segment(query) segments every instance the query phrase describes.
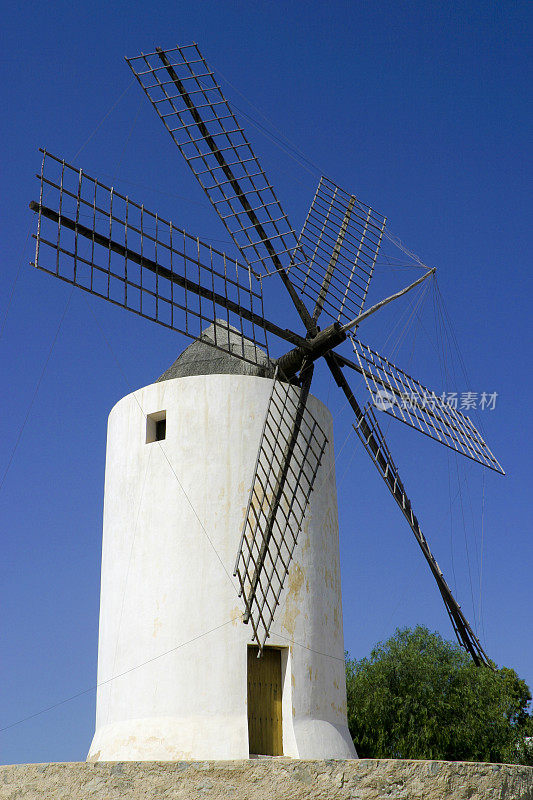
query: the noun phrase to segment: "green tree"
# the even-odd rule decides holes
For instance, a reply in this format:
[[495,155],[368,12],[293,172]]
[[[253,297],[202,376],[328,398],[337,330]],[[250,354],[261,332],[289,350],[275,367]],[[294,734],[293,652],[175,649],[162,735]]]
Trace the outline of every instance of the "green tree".
[[393,637],[375,647],[369,657],[358,661],[347,657],[346,666],[349,729],[360,757],[438,759],[533,764],[533,751],[533,720],[529,709],[531,698],[529,687],[511,668],[493,669],[475,666],[468,655],[457,644],[443,640],[440,635],[420,626],[415,629],[398,629]]

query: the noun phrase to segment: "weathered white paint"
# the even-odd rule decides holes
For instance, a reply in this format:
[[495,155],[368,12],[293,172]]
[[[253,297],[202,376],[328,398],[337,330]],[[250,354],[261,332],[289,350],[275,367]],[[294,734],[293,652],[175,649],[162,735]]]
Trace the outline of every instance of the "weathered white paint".
[[[232,573],[272,381],[258,377],[218,374],[174,379],[152,384],[122,399],[109,414],[104,512],[96,731],[88,760],[144,760],[235,759],[248,757],[247,706],[247,649],[252,629],[240,621],[242,610]],[[283,754],[300,758],[343,758],[356,756],[347,728],[337,510],[331,414],[321,402],[310,396],[310,408],[327,433],[329,441],[268,644],[283,647]],[[146,444],[146,415],[165,410],[166,440]]]

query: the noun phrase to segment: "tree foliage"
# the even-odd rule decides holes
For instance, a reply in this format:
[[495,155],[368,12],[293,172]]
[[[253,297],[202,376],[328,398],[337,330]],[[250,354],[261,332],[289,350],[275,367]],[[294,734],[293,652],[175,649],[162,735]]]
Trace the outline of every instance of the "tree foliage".
[[360,757],[438,759],[533,764],[533,758],[533,729],[533,719],[529,710],[531,698],[529,687],[512,669],[477,667],[460,647],[423,627],[399,630],[387,641],[376,646],[369,657],[358,661],[347,657],[346,665],[349,729]]

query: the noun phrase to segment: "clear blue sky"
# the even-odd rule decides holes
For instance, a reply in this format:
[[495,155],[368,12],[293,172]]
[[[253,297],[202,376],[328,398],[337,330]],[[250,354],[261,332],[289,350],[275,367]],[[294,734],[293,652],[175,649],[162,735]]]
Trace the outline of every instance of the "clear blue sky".
[[[0,301],[2,393],[0,475],[16,449],[0,493],[2,527],[1,728],[96,684],[101,528],[107,413],[122,395],[154,380],[187,344],[180,336],[79,292],[73,294],[48,362],[47,358],[70,293],[69,287],[28,267],[32,246],[24,241],[33,222],[27,203],[36,196],[39,145],[71,161],[89,138],[75,162],[186,229],[229,250],[228,238],[131,75],[122,57],[197,40],[207,60],[260,111],[229,90],[239,107],[278,130],[329,177],[387,215],[393,232],[438,271],[438,280],[469,376],[462,376],[457,353],[444,384],[435,350],[439,340],[430,293],[392,359],[438,391],[499,392],[495,410],[480,413],[487,440],[508,473],[504,479],[468,462],[461,464],[442,447],[392,421],[386,434],[426,536],[466,615],[476,627],[488,654],[499,664],[512,667],[533,687],[531,487],[531,207],[531,4],[526,2],[293,2],[228,2],[70,3],[3,5],[2,182]],[[359,658],[398,627],[424,624],[450,638],[454,636],[435,585],[401,515],[350,428],[351,416],[324,370],[319,370],[313,390],[335,414],[346,649]],[[0,762],[84,760],[94,731],[94,691],[0,734]],[[296,228],[303,222],[318,179],[249,124],[248,133]],[[361,338],[390,355],[397,318],[409,308],[400,304],[360,330]],[[372,299],[413,279],[412,270],[396,275],[377,269]],[[366,391],[355,375],[349,376],[363,401]]]

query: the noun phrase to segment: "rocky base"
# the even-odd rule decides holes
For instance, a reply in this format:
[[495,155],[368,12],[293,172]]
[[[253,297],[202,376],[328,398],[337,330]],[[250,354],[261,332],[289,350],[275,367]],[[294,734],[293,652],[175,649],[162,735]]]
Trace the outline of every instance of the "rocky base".
[[202,797],[211,800],[361,800],[474,800],[533,800],[533,767],[499,764],[403,760],[347,760],[303,761],[284,758],[261,758],[252,760],[217,762],[132,762],[58,763],[0,766],[0,800],[195,800]]

